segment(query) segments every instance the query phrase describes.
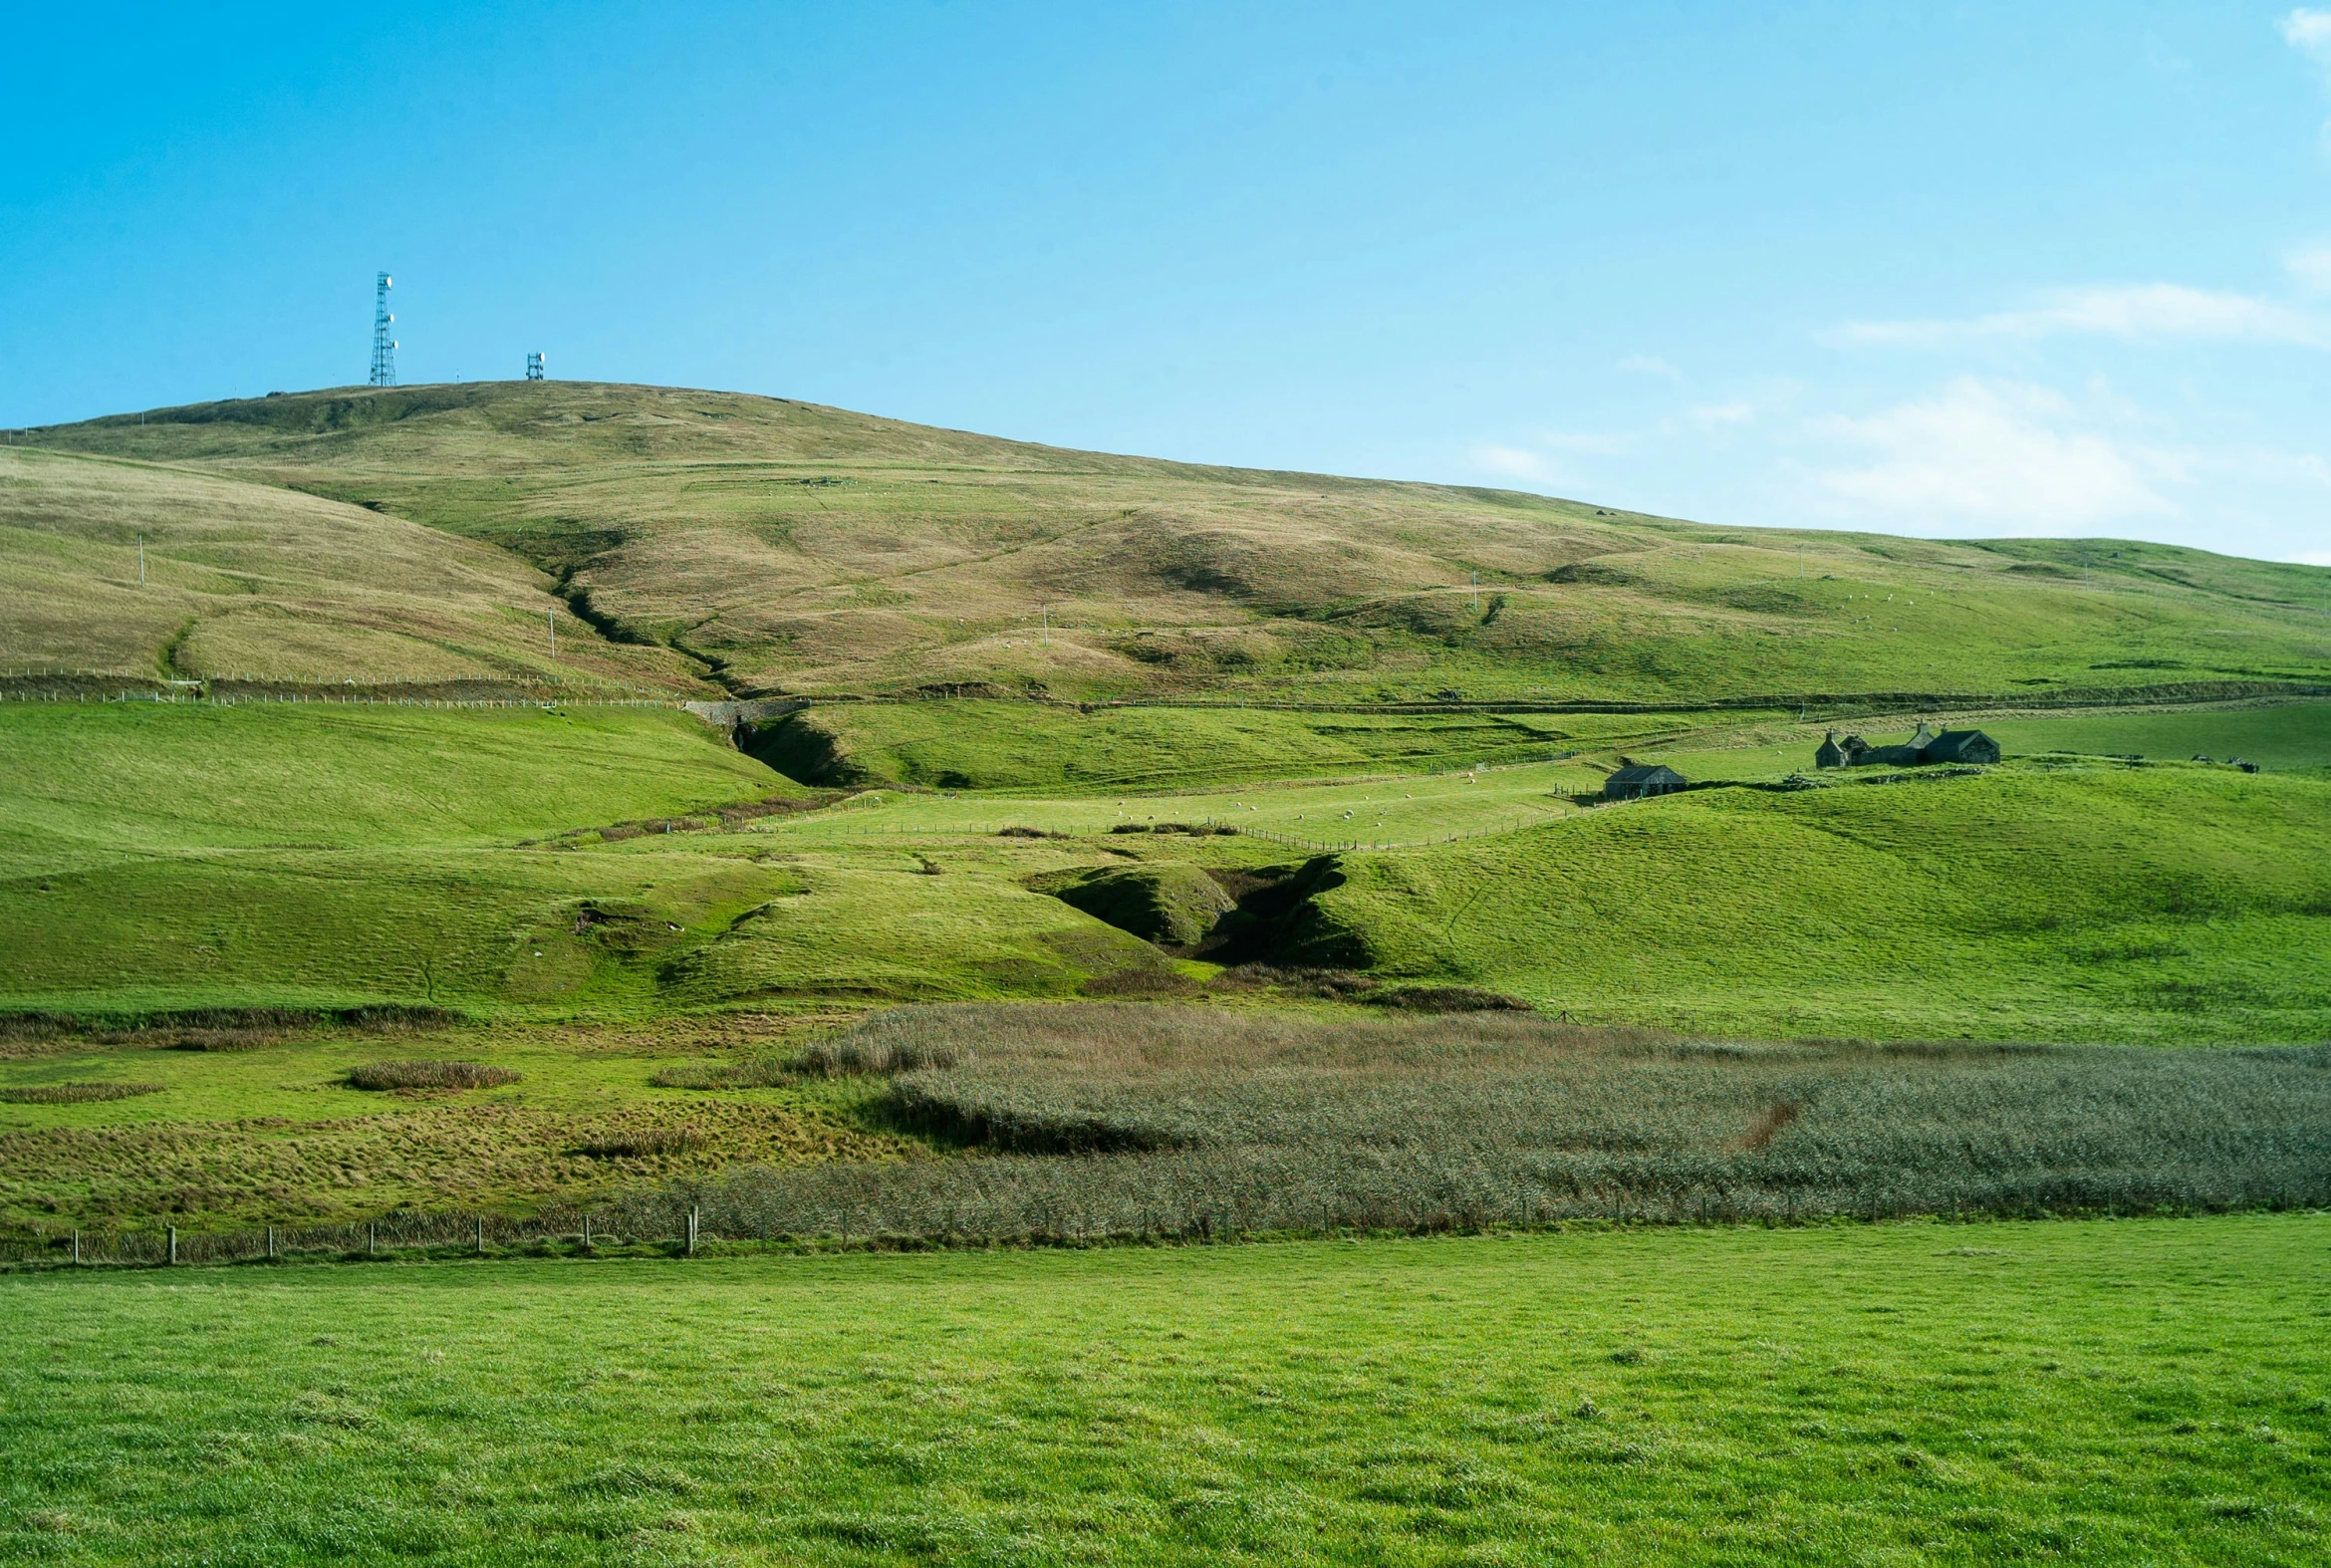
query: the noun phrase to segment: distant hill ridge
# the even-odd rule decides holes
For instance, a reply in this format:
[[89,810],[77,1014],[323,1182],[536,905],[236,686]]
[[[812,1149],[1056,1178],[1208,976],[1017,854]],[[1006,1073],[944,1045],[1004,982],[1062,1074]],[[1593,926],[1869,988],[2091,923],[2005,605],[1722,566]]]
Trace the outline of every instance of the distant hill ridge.
[[[1932,692],[2019,695],[2230,682],[2270,685],[2331,680],[2331,627],[2320,611],[2324,571],[2113,541],[1930,542],[1834,531],[1721,529],[1515,492],[1196,465],[1049,447],[743,393],[556,382],[337,390],[199,404],[45,429],[34,438],[50,451],[100,453],[342,503],[494,547],[578,619],[576,652],[674,685],[741,695],[883,693],[973,687],[1061,697],[1314,701],[1700,701],[1774,693]],[[37,551],[16,521],[57,473],[12,471],[0,494],[0,567]],[[39,635],[0,621],[1,657],[37,661]],[[170,665],[204,674],[200,616]]]

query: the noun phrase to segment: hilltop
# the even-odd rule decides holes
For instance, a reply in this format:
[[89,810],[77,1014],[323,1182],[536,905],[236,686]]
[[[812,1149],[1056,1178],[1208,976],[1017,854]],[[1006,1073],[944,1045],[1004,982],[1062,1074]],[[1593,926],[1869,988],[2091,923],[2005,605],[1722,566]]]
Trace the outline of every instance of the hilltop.
[[1092,699],[1635,701],[1692,703],[1721,698],[2020,694],[2310,682],[2331,678],[2323,571],[2113,541],[1931,542],[1815,530],[1729,530],[1516,492],[1215,467],[1054,448],[744,394],[576,382],[328,391],[203,404],[49,428],[34,437],[49,450],[110,454],[317,496],[499,548],[607,634],[739,694],[969,691]]

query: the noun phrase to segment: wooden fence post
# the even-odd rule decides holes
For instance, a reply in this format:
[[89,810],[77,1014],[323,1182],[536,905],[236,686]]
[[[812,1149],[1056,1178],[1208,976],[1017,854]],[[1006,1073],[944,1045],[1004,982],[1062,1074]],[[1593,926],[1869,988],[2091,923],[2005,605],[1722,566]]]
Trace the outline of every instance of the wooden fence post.
[[72,1234],[72,1262],[77,1265],[83,1263],[83,1251],[81,1233],[77,1228]]
[[265,1238],[266,1258],[270,1261],[276,1260],[278,1254],[275,1228],[271,1225],[265,1229]]
[[696,1254],[700,1219],[700,1210],[692,1205],[687,1215],[685,1245],[686,1255],[692,1256]]
[[168,1227],[167,1254],[167,1264],[174,1266],[179,1262],[178,1238],[177,1229],[174,1225]]
[[482,1213],[475,1217],[475,1253],[480,1256],[484,1255],[485,1249],[485,1233]]
[[372,1256],[377,1254],[377,1221],[368,1221],[367,1248],[367,1255]]

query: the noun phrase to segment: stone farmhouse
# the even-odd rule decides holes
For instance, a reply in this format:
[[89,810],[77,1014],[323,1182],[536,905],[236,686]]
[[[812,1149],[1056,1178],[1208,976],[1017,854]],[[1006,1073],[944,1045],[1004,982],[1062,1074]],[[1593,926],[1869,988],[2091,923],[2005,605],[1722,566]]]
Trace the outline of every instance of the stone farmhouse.
[[1998,743],[1979,729],[1935,730],[1924,721],[1906,744],[1874,746],[1858,734],[1848,734],[1841,740],[1835,730],[1829,731],[1814,757],[1819,769],[1870,765],[1915,766],[1938,763],[1996,763],[2002,758]]

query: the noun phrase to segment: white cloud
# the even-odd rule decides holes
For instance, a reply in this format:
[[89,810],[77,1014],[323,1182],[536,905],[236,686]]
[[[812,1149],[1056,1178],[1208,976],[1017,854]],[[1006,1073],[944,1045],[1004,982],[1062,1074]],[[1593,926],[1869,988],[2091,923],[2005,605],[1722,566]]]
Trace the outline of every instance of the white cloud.
[[2286,253],[2283,258],[2284,267],[2300,285],[2312,291],[2331,293],[2331,241],[2314,241]]
[[[2292,10],[2282,19],[2281,30],[2287,43],[2312,57],[2323,71],[2327,85],[2331,85],[2331,12],[2302,8]],[[2331,151],[2331,122],[2326,122],[2321,133],[2326,149]]]
[[1616,368],[1623,372],[1660,377],[1680,384],[1685,380],[1684,373],[1661,357],[1648,355],[1630,355],[1617,362]]
[[1929,320],[1853,323],[1824,336],[1833,343],[1930,347],[1983,339],[2029,340],[2064,334],[2093,334],[2142,341],[2185,339],[2267,342],[2331,348],[2331,323],[2272,301],[2170,284],[2091,286],[2050,292],[2032,309],[1999,313],[1958,321]]
[[1729,425],[1743,425],[1754,422],[1757,416],[1757,407],[1749,401],[1737,399],[1718,404],[1697,406],[1688,411],[1693,422],[1704,427],[1713,427]]
[[2154,489],[2155,478],[2179,478],[2177,461],[2157,452],[2125,447],[2079,424],[2074,408],[2058,394],[2036,387],[1989,384],[1961,377],[1937,393],[1866,418],[1836,417],[1816,423],[1817,432],[1874,454],[1869,462],[1816,473],[1814,479],[1828,499],[1905,526],[1973,523],[2015,531],[2054,532],[2087,527],[2112,519],[2176,514],[2178,508]]
[[2324,567],[2331,567],[2331,551],[2308,551],[2298,553],[2292,558],[2296,564]]
[[2293,10],[2282,20],[2281,30],[2286,41],[2294,47],[2323,57],[2331,63],[2331,11],[2319,11],[2301,7]]

